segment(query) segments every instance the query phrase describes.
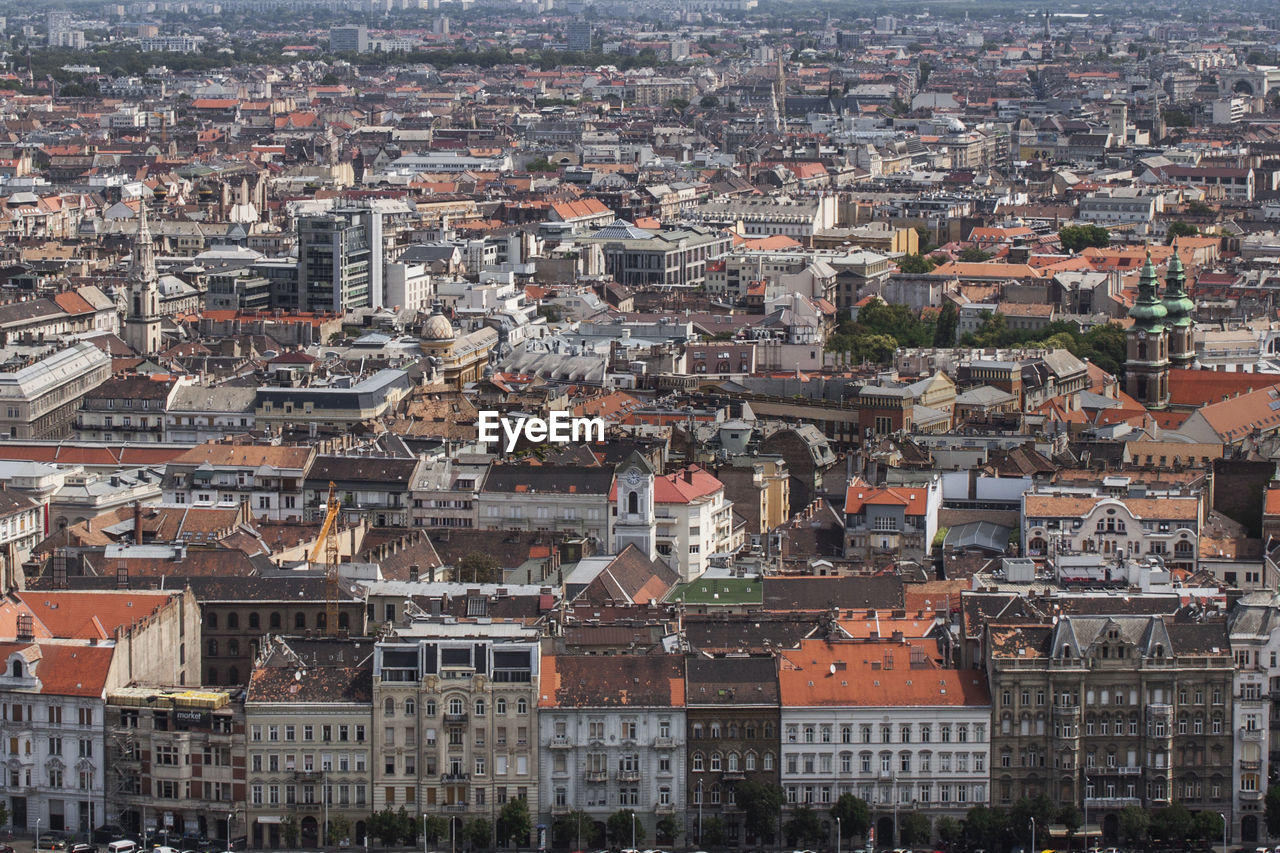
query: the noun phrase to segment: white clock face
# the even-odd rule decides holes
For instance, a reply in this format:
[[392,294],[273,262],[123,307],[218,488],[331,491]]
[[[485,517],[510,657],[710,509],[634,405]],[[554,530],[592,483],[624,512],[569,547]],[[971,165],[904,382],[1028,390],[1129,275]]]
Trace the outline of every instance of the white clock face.
[[638,469],[632,468],[625,474],[625,479],[628,484],[634,487],[639,485],[642,479],[641,473]]

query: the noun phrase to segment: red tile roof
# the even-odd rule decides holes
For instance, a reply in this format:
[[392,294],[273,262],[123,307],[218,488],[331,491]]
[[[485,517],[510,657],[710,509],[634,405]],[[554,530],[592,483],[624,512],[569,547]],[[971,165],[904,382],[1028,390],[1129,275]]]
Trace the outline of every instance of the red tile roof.
[[[931,660],[937,644],[931,641],[921,646],[905,643],[830,643],[819,640],[803,641],[799,650],[783,652],[779,657],[779,683],[782,705],[788,707],[824,706],[889,707],[983,706],[991,703],[985,675],[979,670],[942,669]],[[917,663],[911,662],[914,649]]]
[[854,478],[849,484],[846,491],[845,512],[849,515],[855,515],[861,512],[866,505],[893,505],[905,507],[907,515],[922,516],[927,513],[927,488],[893,487],[876,487],[859,478]]

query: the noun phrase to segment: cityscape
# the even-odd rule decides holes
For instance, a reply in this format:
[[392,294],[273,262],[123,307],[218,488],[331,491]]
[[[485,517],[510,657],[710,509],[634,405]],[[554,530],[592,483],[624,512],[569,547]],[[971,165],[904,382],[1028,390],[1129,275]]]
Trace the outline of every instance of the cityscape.
[[1280,6],[1250,0],[1192,3],[756,0],[7,0],[0,16],[0,853],[214,853],[315,850],[826,853],[1280,853]]

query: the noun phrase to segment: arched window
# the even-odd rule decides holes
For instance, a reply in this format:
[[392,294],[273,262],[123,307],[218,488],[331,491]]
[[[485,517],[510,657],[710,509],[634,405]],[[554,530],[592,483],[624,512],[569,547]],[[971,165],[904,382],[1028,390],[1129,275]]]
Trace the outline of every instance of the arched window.
[[517,714],[523,715],[528,713],[528,703],[526,698],[520,698],[517,702]]
[[306,629],[306,615],[302,612],[295,613],[294,625],[295,629]]
[[248,619],[248,627],[252,630],[260,628],[260,618],[258,612],[250,612]]
[[217,613],[212,611],[206,614],[206,627],[216,629],[218,626],[218,618]]
[[507,713],[507,701],[505,697],[500,697],[495,700],[495,714],[504,715]]
[[774,755],[770,752],[765,752],[762,757],[762,770],[766,772],[772,771],[774,767]]
[[238,613],[233,612],[228,614],[227,621],[227,629],[238,629],[239,625],[239,620]]
[[282,619],[281,614],[277,611],[272,611],[269,616],[269,627],[274,630],[279,630],[282,626]]
[[210,667],[208,670],[207,683],[211,685],[218,685],[218,671],[216,667]]
[[238,667],[233,666],[228,669],[228,684],[234,685],[239,683]]
[[739,772],[739,755],[735,752],[731,752],[727,754],[726,769],[729,772]]
[[406,699],[404,705],[404,711],[407,716],[414,716],[416,713],[416,702],[412,697]]
[[23,663],[19,660],[14,660],[12,664],[11,675],[15,678],[23,678]]
[[348,629],[350,625],[349,615],[346,611],[338,613],[338,629]]
[[745,754],[744,761],[744,767],[745,771],[750,772],[755,771],[756,767],[756,756],[754,752],[749,752]]
[[318,629],[322,629],[327,627],[327,618],[325,612],[317,612],[315,618],[315,627]]
[[384,716],[389,717],[394,716],[395,712],[395,703],[393,698],[389,697],[384,700]]
[[464,707],[463,700],[458,697],[451,697],[448,702],[448,713],[452,715],[460,715],[464,713]]
[[211,657],[216,657],[219,653],[218,639],[210,639],[207,643],[207,655]]
[[487,705],[484,699],[480,698],[475,701],[474,705],[474,709],[475,716],[480,717],[486,716],[487,710]]
[[240,652],[239,649],[238,639],[233,638],[228,640],[228,655],[233,656],[238,656]]
[[434,700],[428,700],[424,706],[424,714],[428,717],[435,717],[437,712],[437,707]]
[[713,752],[710,757],[710,768],[711,772],[719,772],[722,768],[722,755],[718,752]]
[[639,514],[639,494],[635,491],[630,491],[628,495],[628,514]]
[[703,754],[699,752],[695,752],[692,757],[692,768],[693,772],[703,772],[704,766]]

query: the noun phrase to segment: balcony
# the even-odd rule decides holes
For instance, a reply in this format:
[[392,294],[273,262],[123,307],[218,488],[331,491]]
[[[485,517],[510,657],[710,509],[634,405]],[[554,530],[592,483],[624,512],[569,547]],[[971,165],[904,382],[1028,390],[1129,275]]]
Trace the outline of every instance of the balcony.
[[469,773],[445,773],[441,775],[441,779],[442,783],[459,782],[463,782],[469,780]]
[[322,808],[323,803],[312,802],[314,803],[299,803],[293,806],[296,811],[304,813],[312,813],[319,812]]
[[1258,743],[1262,742],[1266,735],[1266,731],[1262,729],[1248,729],[1243,727],[1239,729],[1239,737],[1244,741]]
[[1071,706],[1055,705],[1053,709],[1054,716],[1063,719],[1077,719],[1080,714],[1080,710],[1079,706]]
[[1261,801],[1265,796],[1265,790],[1261,789],[1256,790],[1241,790],[1238,797],[1243,801]]
[[553,736],[548,745],[552,749],[571,749],[575,745],[565,736]]
[[1089,808],[1112,809],[1119,809],[1128,806],[1141,806],[1141,799],[1137,797],[1095,797],[1085,799],[1085,803]]
[[727,781],[734,781],[743,780],[745,776],[744,772],[740,770],[727,770],[722,774],[722,778]]
[[317,781],[321,779],[323,774],[318,770],[297,770],[293,772],[296,780],[303,781]]
[[598,783],[607,781],[608,777],[608,772],[604,770],[588,770],[584,772],[584,777],[587,782],[593,782]]
[[467,811],[467,803],[448,803],[443,806],[443,811],[458,813]]
[[1260,760],[1241,760],[1238,765],[1242,771],[1260,771],[1262,764]]
[[1133,776],[1140,775],[1142,771],[1141,766],[1120,766],[1114,769],[1118,775],[1125,776]]
[[468,716],[466,712],[461,712],[457,713],[446,713],[443,715],[445,724],[464,724],[467,722]]
[[674,738],[668,737],[656,737],[653,742],[653,747],[659,749],[672,749],[676,746]]
[[620,770],[617,774],[617,780],[620,782],[639,782],[641,774],[639,770]]
[[552,805],[551,809],[552,815],[561,815],[568,814],[573,808],[567,803],[561,804],[557,803]]
[[1148,704],[1147,709],[1148,717],[1171,717],[1172,711],[1172,706],[1168,704]]
[[655,808],[655,813],[662,815],[667,815],[674,814],[676,810],[675,804],[671,803],[664,804],[660,803]]

